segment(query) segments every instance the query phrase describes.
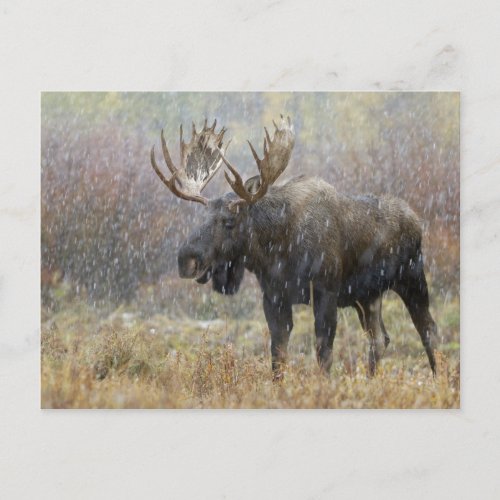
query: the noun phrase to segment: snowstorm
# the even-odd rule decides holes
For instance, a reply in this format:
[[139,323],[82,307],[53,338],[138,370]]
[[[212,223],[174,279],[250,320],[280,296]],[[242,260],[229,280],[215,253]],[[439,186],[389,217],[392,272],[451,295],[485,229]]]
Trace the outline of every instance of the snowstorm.
[[[460,257],[459,93],[449,92],[228,93],[86,93],[43,93],[41,111],[41,283],[42,312],[42,403],[47,407],[458,407],[459,403],[459,275]],[[245,181],[260,173],[248,140],[261,158],[266,148],[264,126],[273,134],[273,123],[282,115],[290,118],[294,133],[293,153],[275,185],[282,185],[299,176],[321,179],[343,195],[363,197],[367,205],[386,196],[402,199],[415,214],[422,229],[422,253],[416,258],[426,275],[432,313],[436,321],[439,346],[436,355],[438,373],[447,383],[435,386],[420,339],[400,298],[388,291],[381,306],[388,333],[384,359],[374,380],[368,378],[368,340],[354,308],[339,309],[331,375],[325,378],[318,370],[315,351],[312,282],[297,283],[284,280],[283,290],[299,286],[306,300],[294,307],[287,363],[280,386],[271,377],[271,340],[262,305],[262,293],[258,278],[247,267],[236,294],[217,293],[211,284],[180,277],[180,251],[190,235],[208,219],[209,207],[173,195],[156,175],[150,160],[152,146],[165,177],[170,174],[162,152],[161,130],[174,164],[180,159],[180,125],[187,143],[194,127],[198,132],[217,119],[216,132],[224,126],[224,155]],[[213,201],[233,191],[224,175],[232,170],[223,162],[201,195]],[[269,247],[269,253],[280,252],[274,271],[278,276],[309,233],[298,231],[284,248]],[[340,214],[334,214],[314,230],[320,244],[333,229]],[[385,379],[402,381],[399,393],[388,392]],[[346,283],[346,295],[356,295],[358,282]],[[326,249],[311,266],[323,269]],[[369,396],[364,389],[366,383],[378,384]],[[346,378],[356,385],[343,394]],[[422,386],[429,386],[429,394],[419,395]],[[388,269],[383,267],[377,271],[380,280]],[[225,274],[237,271],[226,266]]]

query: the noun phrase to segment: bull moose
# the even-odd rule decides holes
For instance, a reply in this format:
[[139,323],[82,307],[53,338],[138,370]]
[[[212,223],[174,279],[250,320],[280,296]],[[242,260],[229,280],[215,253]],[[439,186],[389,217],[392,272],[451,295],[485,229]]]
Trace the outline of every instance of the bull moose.
[[[157,175],[173,194],[183,199],[201,203],[207,207],[205,223],[195,229],[178,251],[178,268],[180,276],[204,284],[211,279],[214,291],[228,295],[238,292],[246,269],[256,275],[263,293],[263,306],[271,337],[272,369],[275,378],[281,378],[286,360],[287,346],[293,326],[292,304],[312,304],[314,316],[317,360],[322,371],[329,373],[332,363],[332,350],[337,324],[337,307],[354,307],[369,338],[368,362],[369,374],[373,375],[390,340],[381,316],[382,294],[393,289],[402,299],[421,338],[433,373],[435,369],[434,347],[437,337],[436,325],[429,311],[429,298],[421,251],[422,232],[419,218],[403,200],[389,196],[354,196],[338,192],[333,186],[316,177],[298,176],[281,185],[273,185],[287,167],[296,140],[290,119],[281,118],[271,138],[266,128],[262,159],[248,142],[260,174],[244,182],[237,170],[226,157],[227,145],[223,145],[225,127],[216,133],[216,121],[198,132],[193,123],[191,140],[186,144],[180,128],[180,165],[173,164],[162,130],[161,142],[164,159],[172,175],[166,178],[155,161],[154,146],[151,151],[151,163]],[[210,201],[200,194],[223,164],[229,169],[223,174],[233,191]]]

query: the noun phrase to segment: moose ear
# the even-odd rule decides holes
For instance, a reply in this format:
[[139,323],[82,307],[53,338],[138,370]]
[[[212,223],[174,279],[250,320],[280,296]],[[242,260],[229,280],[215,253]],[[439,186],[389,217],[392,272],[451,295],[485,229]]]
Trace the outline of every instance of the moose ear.
[[233,295],[238,291],[243,279],[245,267],[244,266],[243,259],[239,258],[229,262],[222,263],[214,267],[212,279],[212,284],[213,290],[224,295]]
[[245,188],[249,193],[254,194],[258,191],[261,185],[261,179],[259,174],[248,179],[244,184]]
[[[257,193],[261,185],[261,179],[259,174],[248,179],[244,184],[244,186],[248,193],[253,194]],[[245,206],[248,202],[242,198],[229,202],[228,207],[229,211],[235,214],[239,213],[241,207]]]

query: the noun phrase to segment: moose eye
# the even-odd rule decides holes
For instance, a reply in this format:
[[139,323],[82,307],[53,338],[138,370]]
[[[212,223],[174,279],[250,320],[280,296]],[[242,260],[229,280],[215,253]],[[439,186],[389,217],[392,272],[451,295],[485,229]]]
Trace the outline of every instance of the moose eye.
[[224,221],[224,225],[226,229],[233,229],[235,224],[233,219],[228,219]]

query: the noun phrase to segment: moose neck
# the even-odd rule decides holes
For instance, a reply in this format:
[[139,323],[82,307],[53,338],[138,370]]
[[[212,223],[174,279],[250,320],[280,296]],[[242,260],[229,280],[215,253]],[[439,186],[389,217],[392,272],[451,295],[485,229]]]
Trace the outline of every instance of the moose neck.
[[278,196],[266,196],[253,205],[251,205],[246,209],[248,212],[248,236],[245,248],[245,266],[249,271],[259,274],[267,267],[272,256],[286,250],[286,241],[290,232],[290,216],[289,218],[290,207],[288,202],[284,197]]

